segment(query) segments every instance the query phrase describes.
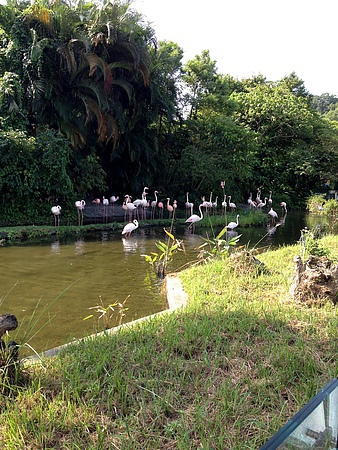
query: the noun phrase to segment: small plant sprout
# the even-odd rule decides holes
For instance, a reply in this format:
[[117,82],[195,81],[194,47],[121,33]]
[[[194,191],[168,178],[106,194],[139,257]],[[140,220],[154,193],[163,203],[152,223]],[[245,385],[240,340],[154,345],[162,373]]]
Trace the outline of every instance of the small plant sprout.
[[149,255],[144,254],[142,255],[149,264],[154,268],[155,272],[160,278],[164,278],[166,274],[168,265],[172,262],[175,254],[179,251],[185,251],[184,246],[183,240],[179,240],[175,238],[173,234],[164,228],[164,231],[168,237],[168,242],[157,241],[155,244],[159,251],[160,252],[153,252]]
[[[200,250],[199,259],[208,260],[215,257],[225,255],[223,254],[228,254],[231,248],[236,246],[241,236],[241,235],[234,236],[228,240],[223,238],[227,231],[227,227],[224,227],[216,237],[212,238],[202,238],[206,242],[197,248]],[[208,248],[208,250],[204,249]]]
[[[111,319],[114,315],[118,317],[118,325],[121,325],[125,312],[130,308],[126,308],[125,305],[126,302],[130,296],[128,295],[122,303],[118,302],[114,302],[113,304],[109,304],[108,306],[104,306],[101,294],[99,297],[100,305],[94,306],[87,309],[91,310],[95,310],[95,312],[99,314],[98,321],[102,319],[105,330],[106,329],[112,328],[111,323]],[[91,314],[87,316],[82,320],[87,320],[94,317],[94,314]]]

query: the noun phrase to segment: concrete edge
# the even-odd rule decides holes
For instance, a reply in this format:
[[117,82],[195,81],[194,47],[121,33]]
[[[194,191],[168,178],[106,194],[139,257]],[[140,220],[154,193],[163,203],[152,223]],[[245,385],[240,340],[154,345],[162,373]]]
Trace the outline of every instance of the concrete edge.
[[166,292],[167,301],[169,309],[141,318],[101,332],[81,338],[75,340],[57,347],[45,351],[40,354],[36,354],[22,359],[21,362],[25,365],[35,364],[41,362],[43,358],[52,358],[65,348],[71,345],[76,345],[86,340],[115,333],[124,328],[128,328],[134,325],[164,314],[170,313],[186,305],[188,301],[188,297],[183,288],[183,286],[177,274],[170,274],[165,277],[163,289],[164,288]]

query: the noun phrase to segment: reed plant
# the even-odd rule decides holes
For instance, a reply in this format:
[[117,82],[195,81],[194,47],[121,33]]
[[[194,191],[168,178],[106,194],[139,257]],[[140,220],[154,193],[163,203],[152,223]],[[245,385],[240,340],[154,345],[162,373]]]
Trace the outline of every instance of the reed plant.
[[[37,365],[29,367],[31,383],[11,403],[3,400],[0,424],[0,447],[4,449],[116,449],[133,450],[258,449],[332,378],[337,376],[338,334],[338,316],[336,308],[329,303],[320,308],[295,303],[290,297],[289,289],[293,271],[293,257],[301,251],[299,244],[261,253],[259,258],[268,270],[258,273],[250,262],[224,255],[206,264],[192,267],[180,273],[179,277],[189,297],[189,302],[184,308],[121,327],[113,334],[106,333],[97,338],[90,338],[68,347],[53,359],[44,361],[43,367]],[[338,258],[338,236],[322,237],[322,246],[330,248],[333,256]]]

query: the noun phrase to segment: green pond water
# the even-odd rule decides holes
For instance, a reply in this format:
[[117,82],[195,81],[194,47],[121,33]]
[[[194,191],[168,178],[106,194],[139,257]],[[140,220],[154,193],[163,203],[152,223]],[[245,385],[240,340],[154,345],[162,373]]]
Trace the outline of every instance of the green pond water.
[[[122,239],[120,233],[116,234],[104,232],[94,238],[58,240],[47,242],[23,243],[19,245],[4,245],[0,247],[0,314],[11,313],[17,316],[19,323],[19,330],[11,332],[11,338],[21,343],[26,342],[38,352],[58,346],[77,338],[86,336],[104,329],[103,319],[109,318],[109,326],[116,326],[121,319],[117,307],[114,311],[108,310],[100,320],[100,313],[91,308],[102,305],[104,312],[109,305],[126,300],[122,324],[167,309],[166,297],[161,293],[162,282],[155,274],[142,255],[156,251],[155,240],[165,241],[164,229],[146,228],[139,227],[129,239]],[[314,226],[325,219],[309,219],[302,213],[289,213],[283,224],[272,232],[265,227],[238,229],[233,233],[241,234],[240,243],[245,244],[265,246],[276,246],[297,242],[300,236],[300,230],[306,226]],[[211,230],[197,229],[195,233],[188,232],[186,227],[172,230],[176,237],[183,240],[187,252],[176,257],[173,269],[177,269],[196,258],[198,253],[197,247],[204,242],[201,236],[211,234]],[[31,354],[32,350],[26,345],[20,352]],[[84,320],[91,313],[94,317]]]

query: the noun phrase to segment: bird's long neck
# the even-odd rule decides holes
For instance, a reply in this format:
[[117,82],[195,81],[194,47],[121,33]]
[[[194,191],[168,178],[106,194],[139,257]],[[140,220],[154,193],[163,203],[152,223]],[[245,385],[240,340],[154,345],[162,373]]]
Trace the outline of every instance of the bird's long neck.
[[200,204],[199,207],[200,214],[201,220],[203,219],[203,215],[202,211],[201,207],[202,209],[202,204]]

